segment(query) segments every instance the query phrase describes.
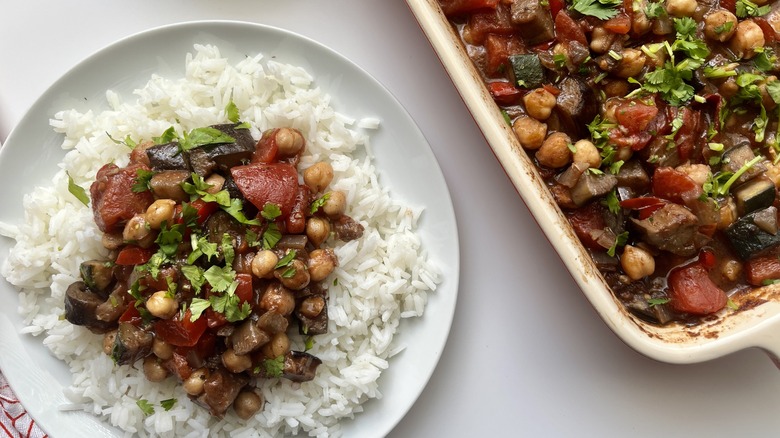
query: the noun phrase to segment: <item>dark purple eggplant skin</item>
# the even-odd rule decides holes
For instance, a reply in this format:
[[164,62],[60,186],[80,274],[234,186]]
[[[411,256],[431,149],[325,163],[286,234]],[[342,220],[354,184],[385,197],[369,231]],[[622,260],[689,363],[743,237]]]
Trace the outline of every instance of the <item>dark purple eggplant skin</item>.
[[96,333],[104,333],[111,330],[116,327],[116,322],[102,321],[97,318],[97,307],[106,300],[89,289],[83,281],[77,281],[70,285],[66,291],[64,304],[65,312],[65,319],[75,325],[84,326],[92,331]]
[[282,373],[283,377],[296,382],[303,382],[312,380],[315,376],[317,367],[323,362],[320,359],[306,352],[294,351],[289,351],[284,358],[284,367]]

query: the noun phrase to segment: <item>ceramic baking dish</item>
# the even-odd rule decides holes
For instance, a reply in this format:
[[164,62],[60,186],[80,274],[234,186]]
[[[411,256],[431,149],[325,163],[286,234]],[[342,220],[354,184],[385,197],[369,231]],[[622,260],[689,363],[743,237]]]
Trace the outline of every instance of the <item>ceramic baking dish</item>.
[[628,345],[650,358],[669,363],[692,363],[705,361],[750,347],[762,348],[780,367],[780,286],[769,286],[754,290],[751,294],[732,298],[739,310],[726,309],[696,325],[673,324],[661,327],[647,323],[628,312],[612,293],[545,186],[534,165],[524,151],[487,90],[478,72],[467,55],[458,35],[441,11],[437,0],[406,0],[409,6],[499,161],[542,230],[587,298],[607,325]]

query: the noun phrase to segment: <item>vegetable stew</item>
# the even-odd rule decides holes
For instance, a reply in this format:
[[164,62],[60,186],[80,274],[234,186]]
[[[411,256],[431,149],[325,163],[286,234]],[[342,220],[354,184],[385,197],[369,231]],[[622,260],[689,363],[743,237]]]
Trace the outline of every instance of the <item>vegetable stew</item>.
[[462,40],[465,50],[482,76],[486,86],[577,235],[619,300],[634,314],[652,323],[695,323],[712,314],[736,310],[735,296],[780,280],[777,188],[780,184],[780,87],[776,75],[780,68],[777,54],[780,7],[770,0],[711,0],[438,0],[442,10]]

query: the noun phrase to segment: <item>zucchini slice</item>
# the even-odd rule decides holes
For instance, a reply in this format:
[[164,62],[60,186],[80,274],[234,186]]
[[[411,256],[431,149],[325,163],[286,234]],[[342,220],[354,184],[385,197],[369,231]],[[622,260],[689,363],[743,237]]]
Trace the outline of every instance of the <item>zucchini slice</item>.
[[780,243],[780,233],[774,234],[768,232],[755,223],[755,216],[760,214],[764,210],[758,210],[740,218],[725,230],[725,234],[732,248],[741,259],[746,260],[759,253],[771,247]]
[[521,54],[509,56],[509,61],[512,68],[512,72],[514,76],[514,80],[517,85],[523,88],[533,89],[541,86],[544,78],[544,70],[540,60],[537,54]]
[[767,178],[757,177],[741,185],[732,191],[736,202],[738,213],[742,215],[771,206],[774,202],[776,195],[776,191],[774,183]]

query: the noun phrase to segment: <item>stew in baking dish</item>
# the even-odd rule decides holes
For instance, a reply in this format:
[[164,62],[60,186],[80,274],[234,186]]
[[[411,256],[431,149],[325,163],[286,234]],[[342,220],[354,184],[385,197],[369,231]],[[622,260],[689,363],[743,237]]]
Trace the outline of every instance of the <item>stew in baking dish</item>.
[[460,36],[464,46],[524,149],[536,164],[551,193],[618,298],[636,315],[661,325],[672,321],[694,323],[707,316],[737,308],[730,297],[780,280],[780,241],[777,190],[780,182],[780,83],[775,76],[780,69],[777,53],[780,12],[772,0],[439,0],[441,8]]

